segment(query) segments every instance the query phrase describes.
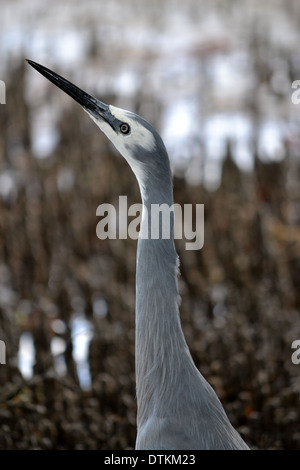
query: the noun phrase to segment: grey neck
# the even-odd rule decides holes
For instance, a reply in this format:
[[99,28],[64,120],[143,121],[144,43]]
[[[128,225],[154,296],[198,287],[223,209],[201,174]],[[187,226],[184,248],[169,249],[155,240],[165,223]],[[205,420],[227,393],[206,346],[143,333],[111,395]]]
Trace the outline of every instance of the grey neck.
[[[192,362],[180,324],[179,311],[180,298],[177,283],[178,259],[174,244],[173,232],[169,239],[142,239],[138,240],[136,282],[136,378],[138,413],[138,424],[147,419],[153,411],[153,406],[164,406],[163,402],[168,400],[167,392],[170,388],[170,381],[174,385],[180,378],[180,365],[184,362]],[[149,236],[152,218],[150,201],[162,204],[173,205],[172,188],[171,182],[169,187],[164,187],[164,194],[158,194],[148,193],[147,197],[143,197],[143,203],[148,213],[142,218],[141,227],[141,233],[148,229]],[[173,217],[171,226],[173,231]],[[178,377],[174,374],[178,372]]]

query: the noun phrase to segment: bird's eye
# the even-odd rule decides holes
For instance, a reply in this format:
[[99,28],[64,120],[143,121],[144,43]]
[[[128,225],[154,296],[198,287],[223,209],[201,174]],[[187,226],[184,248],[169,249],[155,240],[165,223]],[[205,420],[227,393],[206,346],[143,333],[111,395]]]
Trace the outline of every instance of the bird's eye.
[[122,134],[128,134],[130,131],[130,126],[126,123],[122,123],[120,126],[120,130]]

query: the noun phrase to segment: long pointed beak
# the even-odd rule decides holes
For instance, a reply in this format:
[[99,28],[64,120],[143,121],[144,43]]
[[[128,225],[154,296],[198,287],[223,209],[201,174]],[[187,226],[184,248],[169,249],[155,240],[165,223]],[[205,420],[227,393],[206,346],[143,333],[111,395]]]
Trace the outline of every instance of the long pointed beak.
[[110,113],[109,106],[90,95],[85,92],[67,80],[44,66],[30,60],[26,59],[29,64],[54,84],[70,96],[76,101],[89,113],[93,115],[97,119],[101,118],[107,122],[114,129],[114,116]]

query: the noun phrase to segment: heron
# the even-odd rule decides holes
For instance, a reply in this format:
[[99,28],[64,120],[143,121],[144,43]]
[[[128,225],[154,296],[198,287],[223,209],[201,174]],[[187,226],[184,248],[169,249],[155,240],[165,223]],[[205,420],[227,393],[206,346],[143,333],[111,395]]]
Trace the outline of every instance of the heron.
[[[165,239],[159,231],[159,237],[155,239],[139,236],[137,247],[136,270],[135,341],[135,359],[137,414],[137,432],[135,450],[249,450],[248,446],[231,423],[215,391],[198,369],[193,360],[182,329],[179,310],[180,304],[180,296],[178,286],[179,263],[172,231],[170,237]],[[139,186],[143,207],[149,209],[142,212],[140,234],[148,230],[151,225],[151,204],[166,204],[170,207],[173,203],[173,186],[170,162],[166,148],[161,137],[150,123],[135,113],[104,103],[76,86],[61,76],[40,64],[27,59],[30,65],[79,103],[128,163],[135,175]]]

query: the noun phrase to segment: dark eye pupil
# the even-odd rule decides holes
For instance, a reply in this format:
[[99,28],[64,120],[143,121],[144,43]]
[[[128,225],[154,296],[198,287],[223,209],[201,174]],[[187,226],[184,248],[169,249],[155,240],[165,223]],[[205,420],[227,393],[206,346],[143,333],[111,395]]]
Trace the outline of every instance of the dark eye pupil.
[[123,134],[128,134],[130,130],[130,128],[128,124],[124,123],[122,125],[121,123],[120,130]]

